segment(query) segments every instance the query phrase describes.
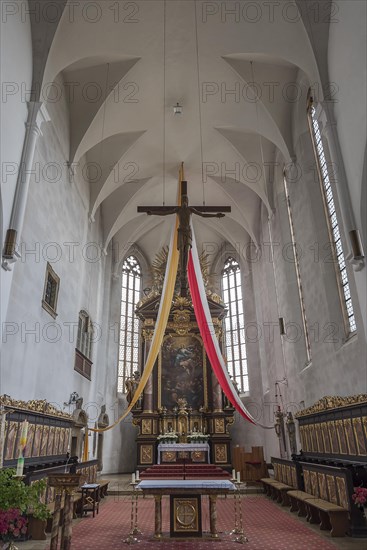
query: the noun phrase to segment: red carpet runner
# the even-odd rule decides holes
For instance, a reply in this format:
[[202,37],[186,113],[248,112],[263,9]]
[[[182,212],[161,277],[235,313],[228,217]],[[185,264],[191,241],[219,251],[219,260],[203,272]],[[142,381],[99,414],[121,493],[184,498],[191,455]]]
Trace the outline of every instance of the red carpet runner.
[[[262,497],[244,497],[242,501],[244,530],[249,540],[247,544],[242,546],[245,550],[336,550],[334,544],[326,540],[310,529],[295,517],[291,516],[277,505]],[[128,496],[111,497],[101,505],[98,516],[93,519],[91,514],[73,527],[72,550],[127,550],[130,546],[123,543],[130,530],[130,522],[131,502]],[[143,534],[140,538],[142,542],[131,547],[141,550],[146,550],[158,548],[165,550],[213,550],[240,549],[241,545],[232,541],[229,533],[234,527],[234,511],[232,498],[218,499],[218,531],[222,540],[218,543],[213,541],[197,540],[189,542],[180,542],[176,539],[161,543],[149,541],[153,533],[154,527],[154,503],[152,499],[145,499],[139,498],[139,504],[138,525]],[[169,498],[163,498],[163,533],[169,533]],[[209,531],[208,502],[205,496],[202,502],[203,531]]]

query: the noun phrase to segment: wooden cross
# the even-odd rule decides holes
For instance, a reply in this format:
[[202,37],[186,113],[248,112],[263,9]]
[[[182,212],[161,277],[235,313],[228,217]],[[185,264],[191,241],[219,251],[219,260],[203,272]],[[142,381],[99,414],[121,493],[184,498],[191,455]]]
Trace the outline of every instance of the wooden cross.
[[189,251],[192,245],[192,236],[190,224],[191,215],[195,214],[205,218],[215,217],[219,218],[224,217],[224,212],[231,212],[231,206],[189,206],[188,202],[187,187],[187,181],[181,181],[181,206],[139,206],[137,209],[138,213],[146,213],[150,215],[166,216],[172,214],[177,214],[179,218],[178,236],[177,247],[180,253],[180,268],[181,296],[187,296],[187,267]]

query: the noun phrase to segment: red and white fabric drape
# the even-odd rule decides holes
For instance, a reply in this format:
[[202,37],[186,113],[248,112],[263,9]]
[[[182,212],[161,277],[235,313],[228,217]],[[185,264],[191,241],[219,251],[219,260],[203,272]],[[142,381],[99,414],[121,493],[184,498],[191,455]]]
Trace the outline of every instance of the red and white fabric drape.
[[190,251],[188,265],[188,279],[194,310],[205,349],[214,372],[226,396],[241,416],[251,423],[266,428],[272,429],[274,426],[265,426],[256,421],[245,407],[232,382],[225,363],[214,328],[212,321],[202,276],[194,231],[193,225],[191,221],[192,241],[192,247]]

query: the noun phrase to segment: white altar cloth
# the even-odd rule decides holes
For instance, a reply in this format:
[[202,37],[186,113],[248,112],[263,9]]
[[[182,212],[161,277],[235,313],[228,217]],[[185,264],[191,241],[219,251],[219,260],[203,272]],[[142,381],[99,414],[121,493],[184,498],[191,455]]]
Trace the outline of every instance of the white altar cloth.
[[160,464],[161,456],[161,451],[172,451],[177,452],[182,451],[186,451],[190,452],[195,451],[206,451],[208,454],[208,463],[210,463],[210,448],[208,443],[171,443],[167,444],[158,444],[158,464]]
[[236,487],[231,481],[223,479],[203,480],[155,480],[142,480],[137,486],[138,489],[200,489],[204,490],[209,489],[213,489],[235,491]]

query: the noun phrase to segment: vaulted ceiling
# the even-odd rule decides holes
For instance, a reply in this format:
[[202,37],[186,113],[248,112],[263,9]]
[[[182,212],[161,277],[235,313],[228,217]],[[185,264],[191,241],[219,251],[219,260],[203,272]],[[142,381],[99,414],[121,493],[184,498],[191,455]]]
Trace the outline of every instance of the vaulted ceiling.
[[[90,200],[89,214],[92,221],[99,209],[102,215],[105,248],[113,238],[121,251],[126,251],[128,243],[137,243],[149,260],[167,240],[172,220],[137,214],[137,205],[176,204],[178,168],[183,161],[191,204],[232,205],[232,213],[220,220],[195,220],[199,243],[209,243],[258,241],[261,207],[271,214],[272,201],[267,172],[262,166],[280,156],[286,164],[294,155],[292,122],[295,106],[299,100],[305,105],[307,91],[294,85],[301,74],[310,83],[319,82],[318,70],[309,38],[301,17],[296,21],[289,2],[282,2],[270,12],[267,2],[257,2],[260,8],[257,13],[243,10],[246,2],[208,2],[180,0],[148,0],[131,2],[99,2],[96,11],[67,4],[54,37],[44,73],[44,83],[62,79],[67,91],[70,120],[70,162],[76,163],[76,179],[89,174]],[[182,115],[174,115],[173,106],[178,102],[184,107]],[[229,5],[240,5],[235,15],[226,12]],[[95,164],[101,167],[96,174],[84,168]]]

